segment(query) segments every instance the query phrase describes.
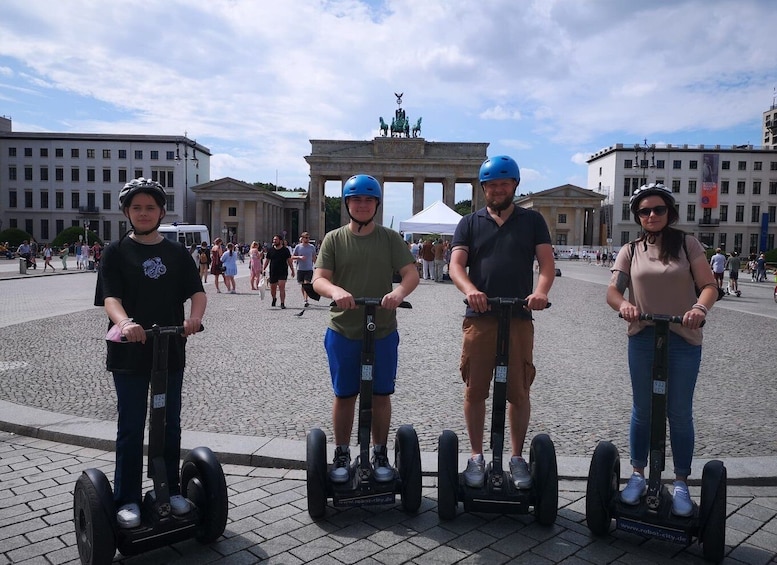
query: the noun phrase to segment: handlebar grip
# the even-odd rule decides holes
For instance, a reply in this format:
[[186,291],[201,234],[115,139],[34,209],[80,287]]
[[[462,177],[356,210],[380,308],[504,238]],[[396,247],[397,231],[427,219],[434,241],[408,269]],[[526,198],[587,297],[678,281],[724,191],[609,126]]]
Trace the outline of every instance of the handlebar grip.
[[[526,299],[510,297],[487,297],[487,302],[489,305],[500,306],[511,305],[509,306],[516,305],[525,306],[529,303]],[[466,298],[462,300],[465,304],[469,306],[468,300]],[[548,302],[545,307],[546,309],[551,307],[551,302]]]

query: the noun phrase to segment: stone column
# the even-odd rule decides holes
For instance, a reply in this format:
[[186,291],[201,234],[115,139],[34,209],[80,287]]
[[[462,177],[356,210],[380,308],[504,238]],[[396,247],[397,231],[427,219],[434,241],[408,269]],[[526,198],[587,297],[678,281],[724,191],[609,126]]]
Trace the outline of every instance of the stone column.
[[238,202],[237,216],[238,224],[236,227],[236,234],[238,242],[245,242],[248,236],[246,229],[247,228],[247,224],[245,216],[245,201],[241,199]]
[[216,237],[220,237],[223,239],[222,229],[223,225],[221,214],[221,200],[213,200],[212,224],[216,235],[212,235],[212,239],[216,240]]
[[324,217],[325,202],[324,191],[324,181],[321,175],[311,173],[310,178],[308,194],[308,203],[309,203],[307,224],[312,237],[316,238],[319,240],[323,239],[325,226]]
[[383,210],[383,202],[385,198],[385,192],[384,181],[382,176],[373,175],[376,179],[380,185],[381,189],[381,196],[382,194],[381,202],[376,211],[376,215],[374,219],[375,223],[379,225],[384,225]]
[[442,194],[443,198],[443,201],[448,207],[453,208],[455,204],[455,185],[456,181],[455,177],[445,177],[442,184],[443,186]]
[[204,201],[198,198],[195,203],[195,224],[206,224],[204,216]]
[[584,224],[583,210],[579,208],[575,209],[574,237],[575,241],[571,244],[577,247],[583,245],[583,235],[585,227]]
[[423,177],[413,177],[413,187],[412,210],[413,215],[423,211],[425,178]]
[[473,212],[482,208],[486,205],[484,193],[480,185],[479,179],[472,182],[472,210]]
[[[342,226],[348,224],[350,220],[347,209],[345,205],[345,199],[341,199],[341,204],[340,225]],[[348,176],[342,177],[341,182],[341,195],[342,193],[342,188],[350,177],[350,175]]]

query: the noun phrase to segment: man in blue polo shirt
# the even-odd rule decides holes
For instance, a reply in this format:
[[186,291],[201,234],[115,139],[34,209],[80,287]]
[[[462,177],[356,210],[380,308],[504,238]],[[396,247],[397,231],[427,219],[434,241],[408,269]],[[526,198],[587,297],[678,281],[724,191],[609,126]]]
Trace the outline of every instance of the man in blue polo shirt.
[[[548,229],[543,217],[536,211],[516,207],[513,201],[520,178],[519,166],[509,156],[497,156],[488,159],[481,165],[479,178],[487,206],[462,218],[455,231],[449,269],[451,279],[466,297],[468,304],[464,321],[461,372],[465,385],[464,414],[471,445],[471,455],[464,476],[467,486],[482,487],[485,475],[483,444],[486,404],[496,357],[497,316],[488,308],[487,297],[512,297],[528,299],[528,310],[515,309],[510,331],[509,379],[507,393],[512,453],[509,467],[516,488],[526,489],[532,487],[532,479],[522,453],[530,415],[529,391],[535,375],[533,360],[534,329],[530,310],[543,310],[547,305],[549,291],[555,278],[554,256]],[[533,263],[536,256],[539,266],[539,275],[536,289],[533,284]]]

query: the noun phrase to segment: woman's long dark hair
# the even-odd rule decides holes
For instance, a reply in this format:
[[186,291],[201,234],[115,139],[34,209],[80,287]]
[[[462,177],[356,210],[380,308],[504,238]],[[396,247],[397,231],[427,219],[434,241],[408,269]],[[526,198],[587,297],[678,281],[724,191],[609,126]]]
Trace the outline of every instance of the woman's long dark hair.
[[[668,264],[672,259],[678,260],[685,236],[685,232],[671,226],[679,220],[679,214],[675,206],[667,199],[661,196],[665,203],[668,209],[667,213],[668,215],[667,224],[659,233],[647,232],[643,230],[642,235],[636,240],[636,244],[642,242],[645,250],[647,249],[647,243],[654,243],[660,234],[660,245],[659,258],[664,264]],[[641,225],[638,215],[635,212],[634,216],[637,223]]]

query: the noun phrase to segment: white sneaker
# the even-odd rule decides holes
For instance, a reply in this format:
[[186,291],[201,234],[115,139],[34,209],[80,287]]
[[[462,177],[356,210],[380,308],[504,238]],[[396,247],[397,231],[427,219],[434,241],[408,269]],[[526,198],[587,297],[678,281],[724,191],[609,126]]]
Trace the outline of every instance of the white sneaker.
[[625,488],[620,494],[621,501],[626,504],[631,505],[635,505],[639,503],[640,498],[646,494],[647,488],[646,482],[644,476],[639,473],[634,472],[630,478]]
[[513,483],[519,489],[529,489],[533,486],[533,481],[526,462],[522,457],[516,456],[512,456],[509,463],[509,466]]
[[687,485],[684,481],[674,481],[673,503],[672,508],[672,513],[678,516],[685,517],[690,516],[693,512],[693,504],[691,500]]
[[191,505],[188,500],[181,495],[174,495],[170,497],[170,502],[171,508],[173,515],[180,516],[188,513],[191,509]]
[[470,487],[477,488],[482,487],[485,477],[485,461],[482,453],[477,455],[477,456],[469,458],[467,463],[467,467],[463,474],[464,476],[465,484]]
[[126,504],[120,507],[117,513],[117,521],[120,528],[124,528],[126,529],[138,527],[141,522],[141,517],[139,505],[135,503],[129,503],[131,504]]

